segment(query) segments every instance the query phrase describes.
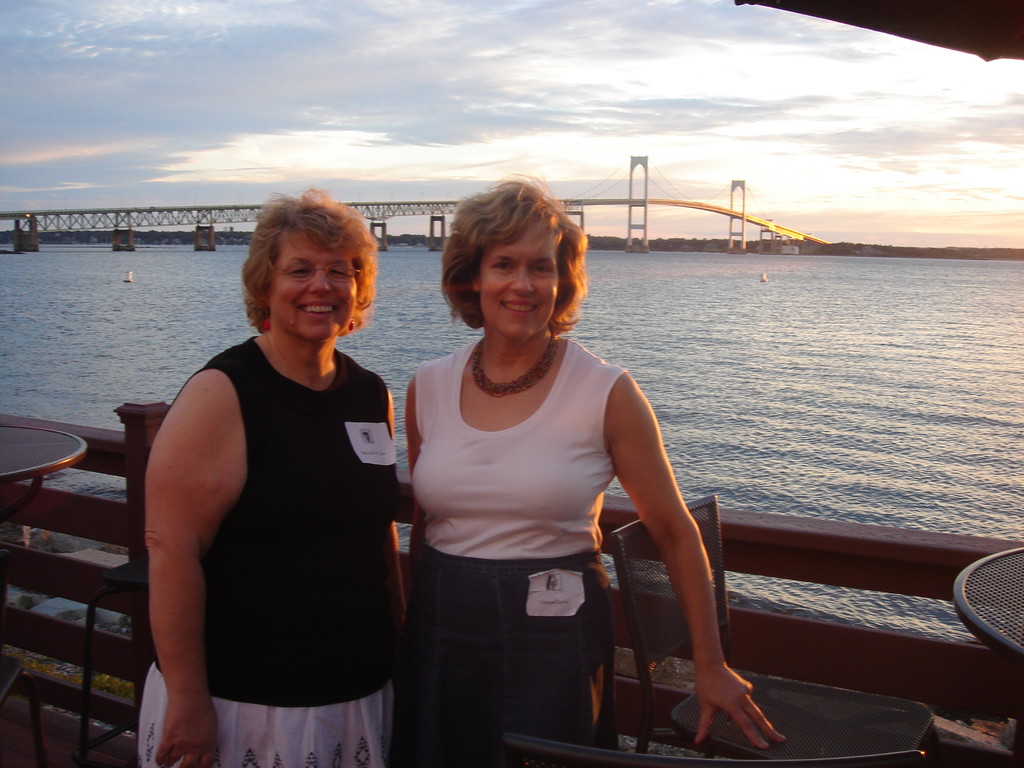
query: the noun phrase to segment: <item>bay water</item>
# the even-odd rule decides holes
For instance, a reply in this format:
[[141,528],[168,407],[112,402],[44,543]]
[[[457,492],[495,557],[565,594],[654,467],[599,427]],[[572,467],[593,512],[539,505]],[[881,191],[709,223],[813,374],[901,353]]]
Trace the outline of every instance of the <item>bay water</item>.
[[[570,336],[608,361],[628,368],[656,410],[679,485],[687,498],[717,492],[723,506],[762,512],[1024,540],[1024,262],[701,253],[630,254],[598,251],[589,254],[590,290],[579,326]],[[232,245],[199,254],[184,246],[154,246],[117,254],[102,246],[45,246],[40,254],[0,254],[0,412],[120,430],[114,408],[126,401],[171,400],[187,377],[220,350],[253,335],[243,315],[239,272],[246,248]],[[480,334],[452,321],[439,291],[439,254],[418,247],[381,252],[375,316],[367,329],[339,341],[339,348],[384,378],[395,396],[400,466],[405,464],[403,411],[406,385],[419,361],[435,358],[477,338]],[[965,637],[948,603],[737,575],[729,577],[734,600],[741,604],[944,637]],[[118,494],[121,481],[68,469],[49,482],[92,492]]]

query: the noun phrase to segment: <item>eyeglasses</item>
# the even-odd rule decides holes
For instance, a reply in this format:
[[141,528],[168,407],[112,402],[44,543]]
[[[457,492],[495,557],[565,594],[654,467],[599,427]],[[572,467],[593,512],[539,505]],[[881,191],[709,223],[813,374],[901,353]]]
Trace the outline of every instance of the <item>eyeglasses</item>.
[[328,281],[334,284],[341,284],[354,279],[361,271],[349,265],[341,263],[314,267],[302,264],[285,267],[274,267],[285,273],[285,275],[296,282],[303,283],[310,281],[317,271],[323,271]]

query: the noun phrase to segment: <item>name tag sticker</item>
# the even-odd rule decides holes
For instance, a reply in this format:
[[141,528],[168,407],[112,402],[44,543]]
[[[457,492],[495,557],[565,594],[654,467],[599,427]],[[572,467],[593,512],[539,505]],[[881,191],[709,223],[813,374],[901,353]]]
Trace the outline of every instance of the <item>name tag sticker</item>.
[[529,616],[574,616],[584,601],[583,577],[581,573],[559,569],[555,569],[529,575],[530,584],[526,608]]
[[363,463],[387,466],[397,463],[396,450],[386,423],[346,422],[346,427],[352,447]]

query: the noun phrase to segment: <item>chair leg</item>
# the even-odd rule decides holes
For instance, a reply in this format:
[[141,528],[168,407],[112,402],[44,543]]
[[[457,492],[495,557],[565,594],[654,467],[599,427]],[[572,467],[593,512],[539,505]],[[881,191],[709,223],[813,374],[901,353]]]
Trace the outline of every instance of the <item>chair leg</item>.
[[649,739],[645,730],[642,727],[636,739],[635,753],[647,753],[649,745]]
[[37,762],[37,768],[48,768],[48,761],[46,748],[45,735],[42,717],[42,709],[35,681],[31,674],[23,671],[19,676],[21,685],[25,688],[29,702]]
[[924,751],[925,756],[924,765],[930,768],[939,768],[941,764],[941,745],[938,731],[933,724],[929,730],[920,748]]
[[645,753],[648,751],[653,723],[653,703],[652,699],[653,695],[644,690],[642,694],[640,720],[637,735],[635,750],[636,753]]
[[75,763],[86,768],[119,768],[119,766],[108,762],[90,759],[89,753],[117,736],[137,727],[137,716],[118,726],[110,727],[94,738],[90,738],[90,717],[93,681],[93,654],[99,602],[108,595],[144,591],[148,588],[147,561],[144,557],[107,570],[104,574],[104,584],[95,592],[87,605],[84,638],[81,711],[78,748],[72,756]]
[[89,734],[91,693],[93,672],[92,655],[93,638],[99,601],[105,596],[122,590],[110,587],[103,587],[94,594],[87,606],[85,622],[85,636],[82,672],[82,700],[81,707],[78,750],[73,755],[74,762],[80,766],[100,766],[105,764],[89,760],[89,751],[93,746],[97,746],[116,734],[107,735],[107,738],[99,737],[94,744],[90,742]]

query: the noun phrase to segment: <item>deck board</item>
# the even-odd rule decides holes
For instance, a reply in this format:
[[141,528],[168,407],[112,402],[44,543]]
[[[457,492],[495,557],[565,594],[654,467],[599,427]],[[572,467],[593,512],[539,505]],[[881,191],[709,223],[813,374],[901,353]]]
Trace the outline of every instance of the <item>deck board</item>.
[[[0,768],[36,768],[36,758],[30,719],[27,703],[11,696],[0,708]],[[49,768],[77,768],[71,756],[77,747],[79,721],[76,715],[44,708],[44,727]],[[107,761],[116,766],[136,766],[135,737],[125,734],[112,740],[90,755],[95,759]]]

